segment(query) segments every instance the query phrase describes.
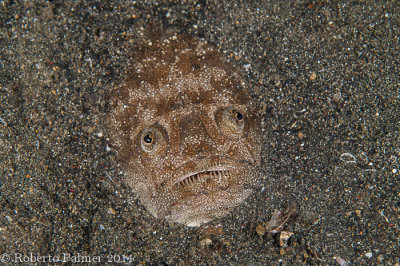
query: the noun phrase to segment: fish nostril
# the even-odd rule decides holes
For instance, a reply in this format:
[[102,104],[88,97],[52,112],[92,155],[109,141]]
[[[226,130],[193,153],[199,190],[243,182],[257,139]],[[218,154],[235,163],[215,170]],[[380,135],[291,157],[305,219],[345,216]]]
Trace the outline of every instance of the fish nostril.
[[210,151],[210,147],[207,145],[208,146],[200,145],[202,146],[197,146],[195,150],[197,155],[201,157],[205,157],[205,153],[209,152]]
[[203,154],[198,154],[196,158],[199,160],[207,159],[205,158],[208,157]]

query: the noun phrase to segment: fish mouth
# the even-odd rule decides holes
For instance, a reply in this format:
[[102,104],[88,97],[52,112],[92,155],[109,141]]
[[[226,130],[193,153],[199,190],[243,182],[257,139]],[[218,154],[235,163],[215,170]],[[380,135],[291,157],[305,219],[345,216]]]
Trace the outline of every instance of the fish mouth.
[[191,226],[198,226],[219,217],[223,216],[230,211],[233,207],[237,206],[250,195],[253,190],[252,185],[255,181],[254,170],[250,162],[243,160],[232,160],[219,158],[212,160],[206,160],[201,163],[190,161],[178,168],[177,172],[180,173],[169,187],[168,191],[171,192],[168,212],[164,216],[167,220],[184,224]]
[[189,188],[194,186],[205,185],[211,182],[222,185],[228,185],[231,177],[236,174],[235,167],[228,165],[216,165],[200,170],[201,171],[190,172],[180,177],[172,186],[173,190],[177,190]]

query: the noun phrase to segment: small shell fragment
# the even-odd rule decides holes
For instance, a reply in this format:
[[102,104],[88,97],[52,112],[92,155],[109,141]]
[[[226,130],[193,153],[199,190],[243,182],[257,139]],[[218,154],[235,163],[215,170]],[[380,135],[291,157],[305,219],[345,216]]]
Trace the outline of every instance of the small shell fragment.
[[292,232],[286,231],[282,231],[280,235],[280,239],[279,243],[281,247],[287,247],[288,240],[295,234]]

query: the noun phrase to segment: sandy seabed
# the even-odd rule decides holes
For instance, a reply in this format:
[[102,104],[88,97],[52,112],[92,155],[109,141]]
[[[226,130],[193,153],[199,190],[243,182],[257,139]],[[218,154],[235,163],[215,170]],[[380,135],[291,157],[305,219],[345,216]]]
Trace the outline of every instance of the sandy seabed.
[[[399,265],[400,249],[400,77],[400,6],[398,1],[216,1],[112,1],[19,1],[5,0],[0,2],[0,207],[0,262],[15,262],[123,262],[129,264],[302,264],[374,264]],[[250,89],[254,98],[260,102],[265,124],[263,150],[262,185],[248,200],[229,215],[199,228],[191,228],[167,223],[150,215],[118,182],[121,175],[103,118],[108,114],[107,95],[119,84],[134,61],[131,55],[136,43],[146,41],[145,29],[150,21],[157,21],[166,29],[170,28],[202,38],[218,48],[241,69],[252,85]],[[295,205],[297,210],[284,230],[293,234],[287,243],[280,243],[280,235],[258,235],[256,228],[270,219],[275,209],[284,209]]]

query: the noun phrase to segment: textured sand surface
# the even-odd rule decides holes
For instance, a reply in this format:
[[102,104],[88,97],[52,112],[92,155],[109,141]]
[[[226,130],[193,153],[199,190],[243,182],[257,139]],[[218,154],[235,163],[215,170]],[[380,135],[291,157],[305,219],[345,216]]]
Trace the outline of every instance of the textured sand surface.
[[[399,264],[400,218],[400,124],[399,120],[400,92],[400,7],[398,1],[320,1],[234,1],[196,2],[152,1],[146,4],[132,1],[114,1],[113,5],[100,1],[19,1],[5,0],[0,3],[0,261],[23,259],[22,254],[37,256],[87,255],[86,259],[130,262],[134,264],[218,263],[223,264],[286,263],[334,264],[341,259],[356,264]],[[262,154],[263,178],[261,188],[229,215],[200,228],[189,228],[157,220],[136,201],[130,202],[119,182],[121,175],[105,129],[104,118],[107,112],[106,96],[124,76],[134,60],[130,55],[135,43],[146,38],[143,27],[156,18],[166,29],[170,27],[203,38],[218,48],[248,76],[252,96],[262,104],[266,127]],[[297,211],[284,230],[294,233],[286,245],[280,246],[279,236],[258,235],[256,227],[270,219],[275,209],[281,209],[296,205]]]

